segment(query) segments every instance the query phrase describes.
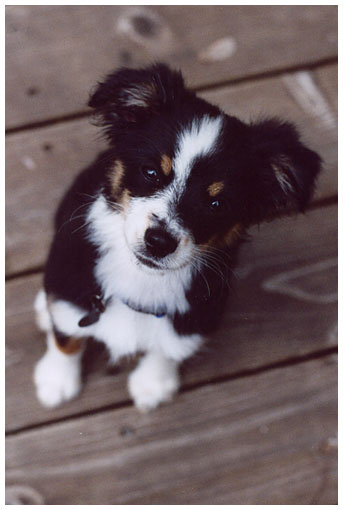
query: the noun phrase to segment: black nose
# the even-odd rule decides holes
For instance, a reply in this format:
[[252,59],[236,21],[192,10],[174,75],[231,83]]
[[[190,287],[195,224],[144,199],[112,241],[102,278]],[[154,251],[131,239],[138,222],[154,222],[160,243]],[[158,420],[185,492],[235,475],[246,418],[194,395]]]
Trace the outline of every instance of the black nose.
[[167,232],[161,228],[148,228],[145,234],[145,241],[146,247],[148,251],[151,255],[155,257],[162,258],[176,250],[178,244],[174,237],[173,237]]

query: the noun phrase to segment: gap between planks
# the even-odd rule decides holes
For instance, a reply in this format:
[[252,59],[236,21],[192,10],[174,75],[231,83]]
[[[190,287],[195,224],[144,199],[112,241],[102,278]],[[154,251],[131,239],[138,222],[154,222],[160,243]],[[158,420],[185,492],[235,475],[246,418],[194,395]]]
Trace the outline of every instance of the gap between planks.
[[[315,62],[291,66],[258,73],[252,73],[245,76],[217,82],[211,83],[213,84],[196,87],[189,87],[197,93],[202,92],[207,92],[229,86],[247,83],[250,81],[259,81],[270,78],[275,78],[289,73],[293,73],[301,71],[312,71],[338,63],[338,58],[336,56],[328,58],[322,59]],[[30,129],[42,128],[89,117],[90,117],[94,114],[90,111],[77,111],[71,114],[49,118],[44,120],[21,125],[6,129],[4,134],[9,135],[31,130]]]
[[[319,350],[303,356],[294,357],[290,357],[283,360],[255,368],[242,370],[226,376],[215,377],[206,381],[185,385],[178,393],[188,393],[196,390],[202,387],[210,385],[212,386],[235,380],[252,377],[274,370],[285,368],[302,364],[316,360],[327,358],[338,353],[338,346]],[[10,437],[17,436],[23,433],[44,428],[53,425],[99,414],[120,409],[131,408],[132,404],[131,400],[127,399],[111,405],[104,406],[87,411],[80,412],[63,417],[45,421],[40,423],[18,428],[5,433],[5,437]]]

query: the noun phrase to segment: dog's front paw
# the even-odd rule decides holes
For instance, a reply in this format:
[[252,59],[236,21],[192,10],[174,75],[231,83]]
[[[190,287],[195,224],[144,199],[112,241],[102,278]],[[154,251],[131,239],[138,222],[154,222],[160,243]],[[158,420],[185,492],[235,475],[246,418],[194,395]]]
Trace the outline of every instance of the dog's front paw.
[[34,375],[34,380],[36,388],[36,393],[39,400],[43,406],[51,408],[59,405],[64,402],[75,398],[80,392],[82,386],[81,381],[80,365],[77,359],[59,358],[53,353],[48,351],[35,366]]
[[128,385],[129,391],[136,407],[141,411],[146,412],[155,408],[161,403],[169,401],[177,391],[180,385],[178,373],[177,365],[174,361],[163,358],[158,358],[148,355],[133,372],[129,375]]

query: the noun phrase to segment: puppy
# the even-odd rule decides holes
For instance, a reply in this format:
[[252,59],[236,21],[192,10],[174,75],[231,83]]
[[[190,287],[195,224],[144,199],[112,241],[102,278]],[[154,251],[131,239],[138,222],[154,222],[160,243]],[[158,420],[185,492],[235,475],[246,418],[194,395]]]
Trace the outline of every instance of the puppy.
[[35,304],[38,324],[47,334],[47,351],[35,368],[34,377],[38,398],[44,406],[53,407],[75,397],[81,390],[81,358],[86,338],[91,337],[105,343],[113,363],[125,356],[140,352],[145,354],[129,377],[128,388],[135,405],[141,410],[149,410],[170,399],[179,387],[178,365],[199,349],[205,336],[216,328],[224,310],[230,276],[236,264],[238,250],[250,226],[291,212],[304,211],[313,193],[315,181],[321,166],[320,157],[301,143],[296,130],[291,124],[275,119],[249,124],[244,123],[198,97],[185,86],[181,75],[161,63],[141,70],[122,69],[109,75],[96,89],[89,101],[109,141],[109,148],[78,176],[60,204],[55,217],[55,233],[46,267],[43,290],[38,294]]

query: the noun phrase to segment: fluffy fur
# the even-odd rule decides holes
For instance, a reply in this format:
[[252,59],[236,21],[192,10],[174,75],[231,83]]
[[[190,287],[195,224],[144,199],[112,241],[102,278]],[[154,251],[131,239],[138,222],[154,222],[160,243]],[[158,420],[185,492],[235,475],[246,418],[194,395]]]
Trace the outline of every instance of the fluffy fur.
[[129,391],[138,408],[146,411],[169,399],[179,387],[177,365],[198,350],[204,336],[214,330],[219,323],[228,293],[229,277],[236,263],[238,249],[250,225],[291,212],[304,211],[311,197],[320,167],[320,157],[302,144],[294,126],[274,118],[253,124],[246,124],[202,100],[185,87],[181,74],[159,64],[142,70],[122,69],[108,76],[96,89],[89,101],[109,141],[109,148],[78,176],[59,206],[55,222],[55,234],[46,266],[44,289],[36,301],[39,326],[47,332],[49,350],[36,366],[34,378],[39,399],[45,406],[54,406],[77,395],[81,387],[79,368],[83,346],[81,339],[92,337],[105,343],[114,362],[124,355],[140,352],[147,353],[129,379]]

